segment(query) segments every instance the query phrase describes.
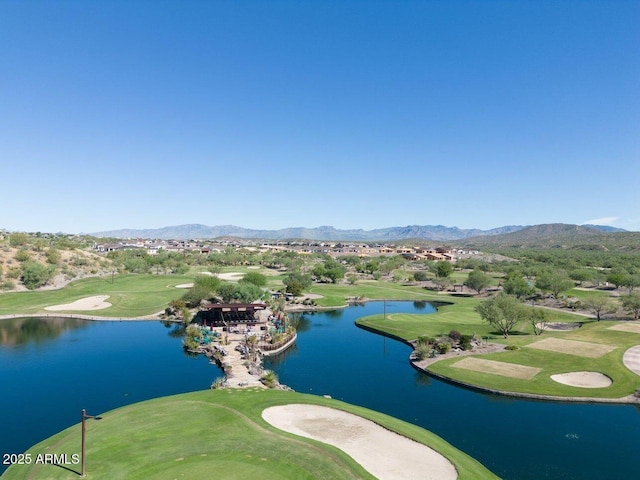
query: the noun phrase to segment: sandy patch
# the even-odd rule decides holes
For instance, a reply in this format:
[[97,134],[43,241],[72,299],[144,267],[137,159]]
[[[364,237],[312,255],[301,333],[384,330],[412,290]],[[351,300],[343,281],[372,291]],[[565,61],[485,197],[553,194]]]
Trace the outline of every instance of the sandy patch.
[[99,295],[97,296],[87,297],[68,304],[64,304],[46,307],[45,310],[50,311],[64,311],[75,310],[79,311],[98,310],[108,308],[112,306],[112,304],[104,301],[109,298],[109,295]]
[[452,367],[465,369],[485,373],[527,380],[530,380],[542,370],[541,368],[531,367],[527,366],[489,360],[467,357],[451,365]]
[[634,323],[628,322],[630,323],[626,323],[618,324],[614,326],[607,328],[610,330],[622,331],[632,333],[640,333],[640,323],[638,322],[632,322]]
[[303,405],[295,404],[268,408],[262,412],[262,417],[273,426],[284,431],[330,444],[344,451],[376,478],[383,479],[404,480],[408,478],[418,478],[444,480],[452,480],[458,477],[458,473],[450,461],[427,446],[392,432],[369,420],[343,411],[317,405]]
[[598,358],[614,350],[617,347],[608,345],[587,342],[550,338],[526,345],[526,347],[555,352],[562,353],[591,358]]
[[448,459],[426,446],[390,431],[369,420],[340,410],[314,405],[292,404],[267,408],[263,411],[262,416],[266,421],[275,427],[290,433],[317,440],[334,446],[344,451],[370,473],[380,479],[402,480],[415,478],[441,480],[452,480],[457,478],[457,471]]
[[180,284],[175,286],[175,288],[183,289],[187,289],[193,287],[194,285],[194,283],[186,283],[184,284]]
[[623,357],[623,364],[630,370],[635,374],[640,375],[640,345],[629,348],[624,354]]
[[238,281],[244,277],[244,273],[236,272],[227,272],[225,273],[220,273],[216,276],[222,280],[231,281]]
[[559,383],[566,385],[584,388],[604,388],[609,386],[612,384],[612,380],[607,376],[598,372],[592,372],[583,371],[579,372],[574,372],[552,375],[551,379]]

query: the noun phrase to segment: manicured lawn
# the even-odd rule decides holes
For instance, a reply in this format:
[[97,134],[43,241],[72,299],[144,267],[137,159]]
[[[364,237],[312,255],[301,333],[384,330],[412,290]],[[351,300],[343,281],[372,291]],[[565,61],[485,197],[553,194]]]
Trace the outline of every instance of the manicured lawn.
[[[380,413],[334,400],[291,392],[256,389],[238,390],[221,390],[196,392],[146,401],[102,414],[102,421],[87,421],[86,471],[88,479],[171,479],[175,478],[266,479],[339,479],[374,478],[342,451],[322,443],[286,433],[271,426],[260,417],[266,407],[291,403],[309,403],[338,408],[366,417],[383,426],[431,447],[450,459],[458,471],[460,479],[492,479],[497,478],[476,461],[426,430]],[[54,465],[12,465],[3,476],[3,480],[34,478],[61,479],[77,479],[81,465],[68,465],[66,469]],[[39,453],[80,453],[80,426],[76,425],[32,447],[29,452],[35,459]]]
[[362,296],[370,299],[385,300],[383,299],[406,300],[418,300],[435,301],[443,299],[438,293],[429,292],[423,288],[414,286],[404,286],[400,284],[371,280],[359,281],[357,285],[331,284],[316,284],[312,285],[308,292],[323,295],[324,298],[316,300],[317,304],[324,307],[337,306],[344,306],[346,297],[357,297]]
[[129,318],[153,314],[163,310],[171,300],[179,298],[184,294],[185,290],[175,288],[176,285],[193,282],[193,275],[140,275],[130,274],[114,276],[113,283],[111,277],[90,278],[75,281],[58,290],[9,293],[0,293],[0,315],[15,314],[54,313],[45,311],[44,307],[70,303],[83,298],[98,295],[109,295],[107,302],[111,303],[112,307],[100,310],[88,311],[72,311],[60,313],[74,313],[117,318],[122,317]]
[[[474,310],[478,300],[467,298],[455,298],[452,304],[440,306],[437,314],[393,314],[384,319],[382,314],[358,319],[358,324],[408,340],[423,336],[435,337],[456,330],[463,334],[475,334],[479,337],[488,336],[494,342],[517,346],[518,350],[481,355],[477,358],[529,366],[543,369],[531,381],[452,367],[461,358],[455,357],[441,360],[429,366],[428,370],[460,382],[496,390],[544,395],[576,397],[609,398],[619,398],[631,394],[640,387],[640,376],[634,374],[623,365],[622,358],[625,351],[632,346],[640,344],[640,334],[610,330],[607,328],[618,323],[608,321],[596,322],[577,315],[549,310],[551,322],[583,322],[583,326],[576,330],[559,332],[546,330],[541,336],[534,336],[531,325],[523,324],[506,339],[484,322]],[[546,338],[554,338],[616,346],[613,351],[598,358],[593,358],[528,348],[527,345]],[[551,375],[575,371],[587,371],[603,373],[612,379],[613,384],[606,388],[591,389],[566,386],[551,380]]]

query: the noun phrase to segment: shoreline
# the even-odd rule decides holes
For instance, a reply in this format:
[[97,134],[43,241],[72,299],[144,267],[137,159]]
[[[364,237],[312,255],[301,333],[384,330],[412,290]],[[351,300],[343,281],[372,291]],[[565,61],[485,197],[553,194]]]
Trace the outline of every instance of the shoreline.
[[65,318],[78,319],[92,321],[116,321],[120,322],[127,321],[165,321],[173,323],[183,323],[180,321],[160,318],[159,313],[137,317],[109,317],[81,314],[59,313],[50,313],[10,314],[0,315],[0,320],[20,318]]
[[[412,348],[412,352],[409,356],[409,363],[415,369],[439,380],[477,392],[503,396],[512,398],[569,403],[584,403],[617,404],[636,405],[640,404],[640,397],[633,393],[627,396],[618,398],[594,397],[574,397],[558,396],[530,393],[506,391],[470,384],[444,375],[438,374],[429,370],[428,366],[454,356],[473,356],[487,353],[487,351],[474,351],[466,353],[460,352],[451,353],[444,355],[439,355],[443,358],[429,359],[419,362],[415,361],[412,357],[415,346],[412,342],[395,335],[367,326],[356,323],[357,327],[404,343]],[[502,344],[489,344],[489,346],[498,346]]]
[[[430,359],[419,362],[414,361],[412,355],[416,345],[400,337],[371,327],[361,325],[356,322],[357,327],[404,343],[412,347],[412,352],[409,357],[409,363],[413,368],[430,376],[451,384],[479,392],[514,398],[571,403],[592,403],[640,405],[640,397],[633,393],[627,396],[619,398],[579,397],[570,397],[498,390],[468,383],[430,371],[428,366],[452,356],[450,353],[442,358]],[[179,321],[162,319],[159,315],[163,312],[145,316],[128,318],[114,317],[107,317],[92,315],[61,313],[52,314],[48,313],[16,314],[0,315],[0,321],[5,319],[46,317],[47,318],[68,318],[92,321],[113,321],[117,322],[132,321],[165,321],[175,323],[180,323]],[[351,304],[345,304],[341,306],[328,307],[309,305],[295,304],[286,306],[285,311],[302,312],[324,311],[346,308]],[[487,353],[487,350],[464,353],[458,352],[454,355],[465,356],[479,355]],[[269,352],[273,355],[290,347],[296,340],[297,334],[292,340],[276,352]],[[382,300],[366,298],[362,300],[363,303]],[[402,301],[389,299],[385,301]],[[495,347],[501,344],[491,344]]]

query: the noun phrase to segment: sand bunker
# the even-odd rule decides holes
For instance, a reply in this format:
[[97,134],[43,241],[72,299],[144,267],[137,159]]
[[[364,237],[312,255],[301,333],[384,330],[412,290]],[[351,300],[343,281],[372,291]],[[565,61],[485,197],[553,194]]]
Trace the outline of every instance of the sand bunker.
[[244,277],[244,273],[236,272],[227,272],[225,273],[220,273],[216,276],[222,280],[231,281],[238,281]]
[[612,380],[607,376],[601,373],[595,372],[582,371],[580,372],[574,372],[552,375],[551,379],[559,383],[566,385],[584,388],[604,388],[609,386],[612,384]]
[[109,298],[109,295],[99,295],[97,296],[87,297],[68,304],[57,305],[53,306],[45,307],[45,310],[50,311],[79,311],[98,310],[108,308],[112,306],[112,304],[104,301]]
[[631,348],[626,351],[623,356],[623,364],[630,370],[635,374],[640,375],[640,345]]
[[261,415],[268,423],[284,431],[323,442],[339,448],[349,455],[371,474],[380,479],[404,480],[410,478],[416,478],[440,480],[452,480],[457,478],[457,471],[448,459],[426,446],[390,431],[369,420],[340,410],[314,405],[293,404],[266,408]]
[[480,359],[471,357],[467,357],[451,365],[452,367],[465,369],[485,373],[527,380],[530,380],[542,370],[541,368],[532,367],[496,361]]
[[187,289],[193,287],[194,285],[194,283],[186,283],[184,284],[180,284],[175,286],[175,288],[183,289]]
[[528,345],[526,347],[555,352],[591,358],[598,358],[614,350],[617,347],[608,345],[586,342],[552,338],[538,341]]
[[614,326],[607,328],[610,330],[622,331],[632,333],[640,333],[640,323],[636,322],[628,322],[630,323],[626,323],[618,324]]

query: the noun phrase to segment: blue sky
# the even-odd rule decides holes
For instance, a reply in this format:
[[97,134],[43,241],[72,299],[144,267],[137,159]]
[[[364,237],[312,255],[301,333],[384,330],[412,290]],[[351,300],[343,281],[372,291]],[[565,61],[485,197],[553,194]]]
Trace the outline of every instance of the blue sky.
[[120,228],[151,228],[187,223],[232,224],[249,228],[313,227],[322,225],[366,229],[414,224],[479,228],[546,223],[603,223],[640,232],[640,1],[318,1],[0,1],[0,174],[3,196],[0,229],[34,231],[92,232]]

